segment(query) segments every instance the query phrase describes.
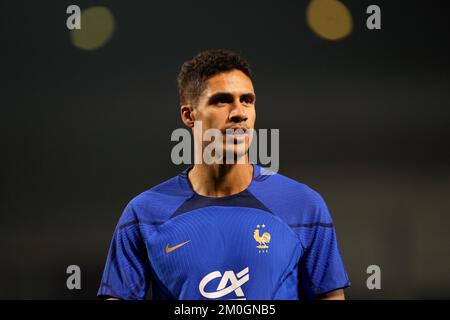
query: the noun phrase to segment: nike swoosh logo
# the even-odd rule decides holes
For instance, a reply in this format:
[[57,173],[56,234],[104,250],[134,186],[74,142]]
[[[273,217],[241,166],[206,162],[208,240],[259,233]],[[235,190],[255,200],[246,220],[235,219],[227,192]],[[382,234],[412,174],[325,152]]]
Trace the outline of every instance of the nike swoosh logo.
[[191,241],[192,240],[188,240],[188,241],[181,243],[172,247],[168,247],[170,246],[167,244],[165,250],[166,253],[169,253],[183,246]]

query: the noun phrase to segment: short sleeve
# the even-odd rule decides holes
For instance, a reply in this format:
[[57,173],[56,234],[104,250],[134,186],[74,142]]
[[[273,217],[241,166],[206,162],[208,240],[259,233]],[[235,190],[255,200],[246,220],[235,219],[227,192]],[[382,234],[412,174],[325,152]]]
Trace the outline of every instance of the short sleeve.
[[98,297],[114,297],[126,300],[141,300],[145,299],[149,284],[150,271],[146,247],[141,236],[138,221],[133,211],[131,203],[129,204],[124,211],[118,225],[115,230],[108,254],[106,263],[99,290],[97,294]]
[[350,283],[338,245],[335,228],[327,207],[320,195],[315,203],[313,215],[315,220],[304,225],[297,231],[306,245],[302,256],[299,262],[299,277],[300,281],[299,286],[300,297],[308,299],[312,299],[317,296],[334,290],[349,287]]

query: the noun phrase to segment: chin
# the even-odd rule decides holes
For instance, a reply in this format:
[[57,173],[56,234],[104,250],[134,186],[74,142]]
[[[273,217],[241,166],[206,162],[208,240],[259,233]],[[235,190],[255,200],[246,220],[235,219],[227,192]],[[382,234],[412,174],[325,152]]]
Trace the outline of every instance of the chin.
[[[228,160],[228,159],[225,158],[227,153],[227,151],[231,154],[233,155],[233,164],[238,163],[238,159],[239,159],[246,156],[248,153],[248,148],[245,148],[239,147],[235,145],[234,147],[226,149],[224,148],[223,152],[224,158],[224,162]],[[241,148],[243,149],[245,150],[241,150]]]

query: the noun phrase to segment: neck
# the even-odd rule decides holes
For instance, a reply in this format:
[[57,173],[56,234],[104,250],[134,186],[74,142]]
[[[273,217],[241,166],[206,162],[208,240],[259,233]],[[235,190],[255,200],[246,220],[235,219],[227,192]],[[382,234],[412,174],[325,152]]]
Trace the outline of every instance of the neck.
[[253,175],[253,166],[248,163],[243,164],[215,164],[211,165],[203,164],[195,164],[193,168],[188,172],[188,177],[195,192],[200,195],[212,197],[222,197],[232,195],[240,192],[246,189],[251,183]]

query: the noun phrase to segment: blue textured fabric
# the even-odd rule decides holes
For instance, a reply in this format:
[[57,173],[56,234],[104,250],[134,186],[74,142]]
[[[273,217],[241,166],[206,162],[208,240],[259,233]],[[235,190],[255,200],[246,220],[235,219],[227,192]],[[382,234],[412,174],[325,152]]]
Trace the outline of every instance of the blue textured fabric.
[[320,294],[349,286],[349,280],[340,254],[332,219],[323,198],[315,191],[303,184],[279,174],[266,175],[260,174],[264,169],[254,164],[253,179],[248,188],[241,193],[220,198],[206,197],[196,194],[192,189],[187,177],[188,168],[177,176],[135,197],[126,207],[115,230],[98,294],[98,296],[109,296],[125,299],[144,299],[150,288],[154,299],[311,299]]

